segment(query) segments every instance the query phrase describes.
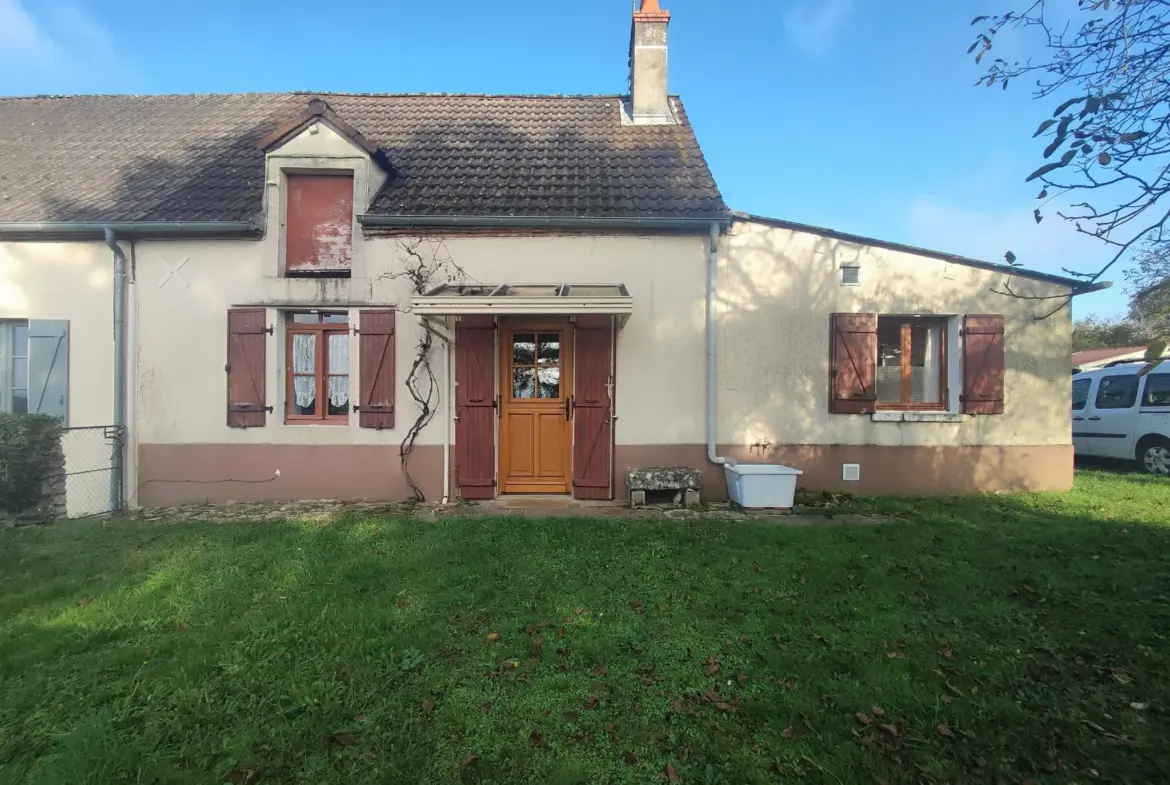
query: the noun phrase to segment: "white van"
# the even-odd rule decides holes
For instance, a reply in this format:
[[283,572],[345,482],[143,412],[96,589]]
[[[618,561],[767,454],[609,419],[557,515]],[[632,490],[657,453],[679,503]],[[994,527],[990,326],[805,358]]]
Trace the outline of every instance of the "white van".
[[1145,364],[1139,361],[1100,368],[1074,375],[1072,385],[1072,432],[1075,455],[1135,460],[1149,473],[1161,476],[1170,476],[1170,362],[1165,362],[1144,377],[1137,376]]

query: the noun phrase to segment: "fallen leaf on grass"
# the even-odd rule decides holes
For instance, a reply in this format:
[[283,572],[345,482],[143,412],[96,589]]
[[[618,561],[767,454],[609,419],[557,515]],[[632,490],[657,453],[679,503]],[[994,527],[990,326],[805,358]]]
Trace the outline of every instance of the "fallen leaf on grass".
[[905,655],[901,652],[896,651],[888,653],[887,657],[890,659],[904,659]]
[[942,656],[946,658],[951,658],[953,653],[949,647],[945,647],[938,650],[938,653]]
[[628,750],[622,752],[621,757],[624,764],[628,766],[634,766],[637,762],[637,756],[632,752]]
[[460,767],[464,769],[466,768],[476,761],[479,760],[479,756],[476,754],[470,754],[460,762]]
[[336,743],[343,746],[351,746],[355,744],[355,739],[354,735],[350,733],[339,732],[332,735],[332,740]]
[[364,713],[359,713],[355,715],[354,720],[357,722],[364,722],[365,718],[365,717]]
[[879,706],[875,706],[871,708],[871,713],[876,717],[882,717],[886,714],[883,708]]
[[484,702],[480,704],[479,710],[483,714],[487,714],[491,712],[492,706],[491,702]]
[[593,671],[593,675],[597,677],[603,677],[608,675],[608,671],[607,667],[603,664],[598,664]]
[[856,718],[863,724],[868,725],[872,723],[872,718],[862,712],[859,711],[855,713]]
[[893,723],[879,725],[879,727],[895,737],[899,735],[898,727]]
[[519,668],[519,661],[515,660],[503,660],[497,664],[504,670],[515,670]]
[[724,702],[717,702],[716,705],[716,710],[729,713],[736,713],[737,709],[734,705]]
[[941,699],[944,704],[948,704],[952,702],[952,697],[948,695],[943,695],[942,694]]
[[761,568],[758,562],[753,562],[752,566],[754,572],[760,572]]
[[247,769],[238,764],[228,772],[226,780],[234,785],[244,785],[251,782],[255,778],[256,774],[255,770],[251,769]]
[[185,631],[189,629],[189,628],[188,624],[184,623],[179,623],[177,626],[180,631]]
[[671,763],[668,761],[665,766],[664,771],[660,773],[659,778],[664,781],[672,783],[677,783],[681,782],[681,779],[674,769]]
[[632,602],[632,608],[634,612],[638,615],[643,615],[644,609],[644,604],[642,600],[636,600]]
[[500,638],[499,632],[489,632],[486,637],[489,642],[497,642]]
[[719,672],[720,665],[714,653],[712,653],[707,662],[707,670],[706,672],[708,676],[713,675]]
[[937,731],[939,735],[945,737],[949,738],[953,738],[954,734],[947,724],[944,723],[937,726]]
[[87,596],[83,596],[78,598],[76,602],[77,606],[86,606],[91,603],[91,599]]
[[794,737],[795,733],[794,729],[791,726],[784,729],[781,734],[784,739],[790,739]]
[[363,757],[367,760],[371,762],[377,760],[377,755],[372,751],[367,750],[363,753]]
[[825,644],[826,642],[825,638],[822,636],[818,634],[814,634],[814,640],[819,643]]
[[436,707],[436,703],[434,699],[429,698],[424,700],[422,704],[422,709],[428,712],[432,711]]
[[1139,702],[1132,702],[1128,705],[1132,708],[1139,711],[1144,710],[1148,707],[1149,703]]
[[590,695],[585,703],[584,708],[587,710],[594,710],[598,707],[599,701],[598,697],[594,695]]
[[531,744],[537,747],[547,747],[548,745],[542,733],[538,731],[532,731],[529,736],[529,740]]
[[579,716],[577,712],[569,711],[563,712],[563,717],[565,721],[571,723],[575,723],[579,720]]

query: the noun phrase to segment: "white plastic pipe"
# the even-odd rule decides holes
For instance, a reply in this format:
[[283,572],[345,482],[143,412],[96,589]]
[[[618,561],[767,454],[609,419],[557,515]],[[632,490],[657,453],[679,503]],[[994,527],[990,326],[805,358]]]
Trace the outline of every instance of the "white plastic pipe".
[[712,222],[710,229],[711,236],[707,270],[706,315],[706,337],[707,341],[706,364],[707,384],[706,407],[706,428],[708,460],[715,465],[735,464],[734,460],[717,456],[716,427],[717,416],[716,401],[716,285],[720,231],[718,223]]

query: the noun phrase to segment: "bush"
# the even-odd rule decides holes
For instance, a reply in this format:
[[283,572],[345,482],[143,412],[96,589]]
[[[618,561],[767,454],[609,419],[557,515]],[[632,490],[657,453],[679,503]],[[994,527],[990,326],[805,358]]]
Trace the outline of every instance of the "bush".
[[53,501],[47,497],[54,484],[45,481],[64,470],[60,441],[61,425],[57,419],[46,415],[10,414],[0,413],[0,516],[22,517],[50,507]]

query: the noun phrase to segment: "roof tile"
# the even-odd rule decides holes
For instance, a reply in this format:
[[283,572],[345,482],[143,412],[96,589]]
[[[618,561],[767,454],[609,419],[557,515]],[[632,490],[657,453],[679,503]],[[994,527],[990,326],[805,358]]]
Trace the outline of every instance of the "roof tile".
[[252,220],[262,209],[264,154],[257,142],[306,108],[311,97],[322,97],[337,115],[385,152],[395,171],[368,208],[369,213],[389,215],[431,215],[724,218],[728,213],[679,101],[679,126],[622,126],[619,96],[515,96],[282,93],[266,94],[41,97],[0,99],[0,222],[49,221],[175,221]]

